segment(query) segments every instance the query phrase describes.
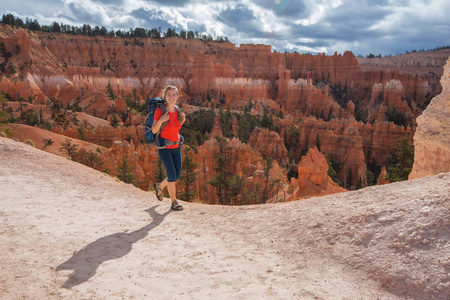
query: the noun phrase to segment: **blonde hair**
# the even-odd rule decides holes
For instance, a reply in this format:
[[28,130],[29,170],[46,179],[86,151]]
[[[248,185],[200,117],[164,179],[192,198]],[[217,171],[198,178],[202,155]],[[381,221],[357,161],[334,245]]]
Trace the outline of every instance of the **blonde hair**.
[[177,96],[179,93],[178,88],[175,86],[169,85],[164,88],[162,94],[163,92],[163,98],[166,98],[166,95],[169,90],[175,90],[177,92]]

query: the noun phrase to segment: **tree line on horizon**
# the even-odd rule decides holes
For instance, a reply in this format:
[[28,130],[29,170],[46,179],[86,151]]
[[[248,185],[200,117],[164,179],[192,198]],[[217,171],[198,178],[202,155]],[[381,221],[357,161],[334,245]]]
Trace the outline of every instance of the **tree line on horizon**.
[[[437,47],[430,49],[425,50],[425,49],[420,50],[416,50],[406,51],[405,54],[415,53],[418,52],[433,51],[437,51],[446,49],[450,49],[450,45],[446,45],[448,46],[443,46]],[[393,55],[391,54],[386,55],[382,56],[381,54],[376,55],[371,53],[366,56],[365,57],[366,58],[370,58],[368,59],[375,58],[390,57]],[[361,54],[360,54],[356,57],[363,58],[364,56]],[[395,54],[397,55],[401,54],[399,53]]]
[[215,40],[210,34],[201,34],[197,31],[188,30],[190,31],[181,30],[178,34],[175,29],[169,28],[164,33],[161,27],[149,29],[137,27],[127,31],[118,29],[118,30],[111,29],[109,30],[104,26],[92,26],[88,24],[84,24],[80,27],[61,23],[54,22],[50,25],[40,25],[36,19],[25,18],[25,22],[20,18],[9,13],[2,15],[1,23],[36,31],[55,33],[61,33],[74,35],[97,36],[109,37],[136,38],[155,38],[178,37],[186,39],[198,39],[208,41],[225,42],[229,41],[227,37],[217,36]]

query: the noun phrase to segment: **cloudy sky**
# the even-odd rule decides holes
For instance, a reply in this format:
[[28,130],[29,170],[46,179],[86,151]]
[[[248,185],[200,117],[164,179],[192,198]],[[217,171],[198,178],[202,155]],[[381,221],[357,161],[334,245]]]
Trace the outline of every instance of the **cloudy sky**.
[[322,51],[331,56],[334,52],[342,53],[348,49],[356,55],[380,54],[385,55],[403,53],[407,51],[427,49],[450,45],[450,1],[446,0],[226,0],[222,1],[200,0],[41,0],[0,0],[1,14],[11,13],[25,20],[27,17],[38,21],[40,25],[50,25],[53,21],[78,26],[85,24],[104,26],[108,29],[118,29],[127,30],[138,27],[151,29],[161,27],[164,32],[169,28],[175,28],[177,32],[184,29],[209,34],[213,37],[224,36],[237,45],[250,43],[272,45],[272,50],[315,54]]

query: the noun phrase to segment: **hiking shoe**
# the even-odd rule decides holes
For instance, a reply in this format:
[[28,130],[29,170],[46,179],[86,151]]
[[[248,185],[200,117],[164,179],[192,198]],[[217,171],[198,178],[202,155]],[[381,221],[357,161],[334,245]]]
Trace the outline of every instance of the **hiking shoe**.
[[162,201],[163,199],[163,193],[162,189],[159,188],[159,183],[156,183],[152,186],[154,187],[156,196],[159,201]]
[[183,210],[183,206],[178,203],[178,201],[174,201],[171,205],[171,208],[172,210],[181,211]]

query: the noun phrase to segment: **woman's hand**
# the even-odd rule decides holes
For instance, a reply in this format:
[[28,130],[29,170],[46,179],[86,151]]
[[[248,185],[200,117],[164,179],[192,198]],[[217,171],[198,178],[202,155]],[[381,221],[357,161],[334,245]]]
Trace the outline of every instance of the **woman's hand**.
[[160,130],[162,125],[164,122],[169,121],[170,115],[169,117],[169,113],[165,113],[167,114],[162,115],[158,121],[154,122],[152,128],[152,132],[155,134]]
[[166,114],[162,115],[159,120],[161,123],[162,124],[164,122],[169,121],[170,117],[169,113],[167,111]]
[[183,124],[186,120],[186,116],[185,113],[181,112],[180,115],[180,122],[182,126]]

